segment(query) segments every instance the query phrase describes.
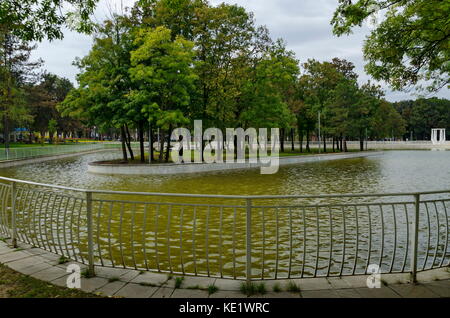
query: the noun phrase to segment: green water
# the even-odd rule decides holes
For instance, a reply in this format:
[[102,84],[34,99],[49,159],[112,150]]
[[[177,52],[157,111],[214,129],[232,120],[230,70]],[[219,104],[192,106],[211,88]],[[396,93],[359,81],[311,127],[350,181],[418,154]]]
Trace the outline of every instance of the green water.
[[1,176],[52,184],[92,189],[116,190],[148,192],[211,194],[258,195],[320,194],[329,193],[369,193],[427,191],[446,189],[450,188],[450,151],[387,151],[381,156],[294,165],[281,167],[278,173],[273,175],[261,175],[258,169],[169,176],[115,176],[95,175],[87,172],[87,164],[93,161],[119,157],[120,153],[109,154],[99,153],[5,169],[0,169]]
[[[281,167],[278,173],[273,175],[260,175],[259,169],[170,176],[107,176],[87,173],[87,164],[92,161],[117,158],[121,153],[99,153],[0,170],[0,175],[43,183],[90,189],[172,193],[251,195],[312,195],[330,193],[376,193],[429,191],[450,189],[450,151],[389,151],[380,156],[303,164]],[[234,200],[193,199],[95,195],[93,205],[96,263],[101,265],[214,275],[222,271],[226,277],[242,277],[245,272],[245,202]],[[381,263],[387,269],[395,259],[394,271],[409,267],[406,230],[407,216],[414,212],[411,205],[384,206],[382,213],[378,205],[341,208],[337,203],[348,203],[349,199],[312,201],[292,200],[255,202],[252,211],[252,263],[254,275],[269,277],[305,274],[310,276],[328,271],[336,276],[341,271],[351,273],[354,266],[364,273],[367,260]],[[23,188],[18,197],[18,224],[22,231],[24,240],[74,259],[86,258],[86,210],[80,194],[43,194]],[[440,238],[437,256],[444,255],[445,228],[435,227],[435,219],[430,226]],[[435,208],[436,213],[446,207],[450,211],[449,201],[441,201]],[[337,204],[331,207],[315,208],[311,203]],[[420,246],[424,250],[434,250],[435,246]],[[381,226],[386,237],[379,236]],[[423,228],[421,235],[426,235],[428,228]],[[190,203],[201,204],[194,208]]]

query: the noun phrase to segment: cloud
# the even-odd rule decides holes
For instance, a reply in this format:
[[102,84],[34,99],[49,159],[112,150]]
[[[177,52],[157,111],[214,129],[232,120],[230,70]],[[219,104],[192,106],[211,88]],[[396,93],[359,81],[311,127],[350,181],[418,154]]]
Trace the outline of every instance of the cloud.
[[[364,71],[364,64],[362,52],[363,41],[370,31],[368,27],[355,28],[354,33],[348,36],[337,37],[333,35],[330,21],[337,4],[337,0],[209,0],[212,4],[217,5],[223,2],[242,6],[253,13],[257,24],[267,26],[273,38],[283,38],[287,43],[288,48],[294,51],[301,62],[305,61],[309,58],[314,58],[321,61],[330,60],[334,57],[344,58],[354,63],[356,72],[360,75],[359,82],[365,82],[371,78]],[[77,72],[77,68],[71,64],[76,57],[81,57],[87,54],[92,44],[91,37],[67,31],[64,40],[40,43],[33,57],[44,59],[46,69],[51,72],[68,78],[74,82]],[[101,0],[95,14],[96,20],[101,21],[112,11],[120,12],[122,2],[124,7],[132,5],[135,0]],[[386,90],[387,98],[392,101],[417,98],[414,92],[392,92],[385,83],[380,83]],[[444,87],[436,96],[450,99],[450,90]]]

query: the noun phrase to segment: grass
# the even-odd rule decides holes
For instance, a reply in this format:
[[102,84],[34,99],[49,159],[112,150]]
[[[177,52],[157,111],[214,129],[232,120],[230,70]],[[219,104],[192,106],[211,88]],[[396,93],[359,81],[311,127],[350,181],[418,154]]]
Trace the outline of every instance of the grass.
[[216,293],[219,289],[217,286],[213,285],[209,285],[207,289],[209,295]]
[[56,286],[39,280],[26,275],[21,274],[12,270],[4,265],[0,263],[0,298],[95,298],[100,296],[90,293],[86,293],[79,290]]
[[295,282],[290,281],[288,284],[287,289],[287,291],[292,292],[300,292],[300,290],[299,286],[294,283]]
[[185,277],[176,277],[175,282],[175,289],[179,289],[181,286],[183,282],[184,278]]
[[277,293],[280,292],[281,292],[281,288],[279,284],[277,283],[276,282],[273,286],[273,291]]
[[240,287],[240,291],[244,294],[248,296],[251,296],[257,294],[264,294],[267,292],[266,289],[265,284],[261,282],[261,283],[256,284],[251,282],[252,283],[249,283],[243,282]]
[[[101,163],[108,164],[148,164],[149,156],[145,155],[144,163],[140,161],[140,155],[135,155],[132,161],[129,157],[127,162],[123,162],[123,160],[119,159],[104,161]],[[314,155],[319,154],[318,149],[310,149],[310,152],[306,152],[304,149],[302,153],[298,150],[293,151],[290,149],[285,149],[285,152],[279,152],[279,157],[302,156]],[[153,156],[157,159],[152,161],[153,164],[166,164],[166,161],[159,162],[159,152],[155,152]],[[341,153],[341,151],[337,151],[333,152],[331,149],[327,149],[327,154],[336,153]],[[359,152],[359,150],[349,149],[348,152]],[[173,163],[170,154],[169,156],[169,164]],[[248,152],[245,156],[247,160],[249,157]],[[194,157],[192,151],[192,162],[194,162]],[[323,150],[322,148],[320,154],[324,154]],[[226,157],[224,152],[224,162]],[[270,151],[269,154],[270,156]]]
[[70,261],[69,260],[69,259],[64,256],[61,256],[59,259],[58,264],[64,264]]
[[109,284],[110,283],[114,282],[119,281],[119,277],[110,277],[108,280]]

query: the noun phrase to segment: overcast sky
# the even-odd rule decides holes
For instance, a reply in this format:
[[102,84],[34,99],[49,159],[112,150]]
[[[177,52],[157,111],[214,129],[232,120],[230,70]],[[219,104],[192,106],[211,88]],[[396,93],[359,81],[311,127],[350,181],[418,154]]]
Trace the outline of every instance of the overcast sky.
[[[355,28],[353,34],[349,36],[337,37],[333,36],[330,21],[337,4],[337,0],[209,0],[214,4],[224,3],[237,4],[254,13],[257,24],[267,26],[273,39],[282,38],[287,42],[288,48],[294,51],[301,63],[312,57],[321,61],[330,60],[334,57],[344,58],[354,63],[361,82],[366,82],[370,77],[364,73],[364,63],[362,55],[362,47],[365,36],[371,31],[365,24],[362,28]],[[74,82],[77,72],[77,68],[71,64],[76,57],[83,57],[88,53],[92,43],[92,37],[67,31],[64,40],[39,43],[37,48],[33,55],[34,58],[42,58],[45,62],[44,68],[50,72],[67,78]],[[120,13],[121,6],[130,6],[135,0],[101,0],[95,14],[95,19],[100,22],[105,18],[109,8]],[[417,98],[414,92],[393,92],[383,83],[379,83],[385,88],[387,100],[394,101]],[[445,88],[433,96],[443,97],[450,99],[450,90]]]

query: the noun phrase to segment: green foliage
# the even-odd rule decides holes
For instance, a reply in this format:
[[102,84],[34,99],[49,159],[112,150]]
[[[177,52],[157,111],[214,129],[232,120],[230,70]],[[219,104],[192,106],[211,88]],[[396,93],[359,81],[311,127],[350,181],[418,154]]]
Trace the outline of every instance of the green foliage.
[[[396,110],[400,113],[406,124],[406,133],[405,138],[411,138],[411,134],[414,139],[423,140],[430,139],[431,131],[432,128],[443,128],[450,127],[450,100],[435,98],[424,99],[426,98],[421,98],[415,101],[406,101],[398,102],[393,104]],[[450,139],[449,130],[447,133],[447,139]]]
[[281,292],[281,288],[279,284],[277,283],[276,282],[273,286],[273,291],[277,293],[280,292]]
[[217,286],[213,285],[208,285],[207,291],[208,289],[208,294],[211,295],[217,292],[220,289]]
[[188,106],[190,101],[190,93],[194,88],[194,83],[196,77],[191,66],[193,62],[194,52],[193,48],[194,44],[178,35],[173,41],[170,30],[164,27],[158,27],[155,29],[140,29],[134,42],[138,48],[131,52],[131,67],[129,71],[132,79],[137,85],[139,90],[138,97],[139,102],[143,100],[141,94],[145,94],[145,98],[146,104],[143,105],[142,111],[150,121],[157,117],[157,125],[166,129],[171,125],[176,125],[189,122],[184,116],[182,110]]
[[301,291],[300,290],[300,289],[298,285],[291,281],[288,283],[287,290],[287,291],[296,293]]
[[[13,34],[21,39],[28,41],[42,41],[45,37],[49,40],[59,39],[63,38],[62,27],[67,26],[79,32],[88,32],[92,31],[93,26],[88,17],[92,14],[98,0],[19,0],[2,0],[0,3],[0,28],[8,28]],[[68,5],[72,5],[73,10],[65,11],[60,9],[64,6],[66,9]]]
[[331,22],[336,35],[349,34],[354,26],[361,26],[363,22],[379,12],[383,13],[385,17],[366,39],[364,46],[364,56],[367,61],[366,71],[377,80],[385,80],[395,89],[401,89],[417,84],[422,80],[429,81],[427,88],[431,91],[436,91],[449,84],[450,62],[450,52],[449,48],[450,26],[448,19],[450,12],[450,2],[438,0],[359,0],[355,1],[339,0],[339,5]]
[[178,289],[180,288],[183,282],[184,278],[185,277],[176,277],[175,282],[175,288]]
[[58,264],[64,264],[70,261],[69,260],[69,259],[64,256],[61,256],[58,261]]

